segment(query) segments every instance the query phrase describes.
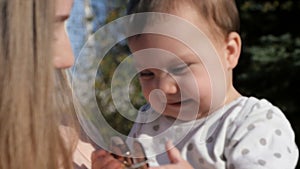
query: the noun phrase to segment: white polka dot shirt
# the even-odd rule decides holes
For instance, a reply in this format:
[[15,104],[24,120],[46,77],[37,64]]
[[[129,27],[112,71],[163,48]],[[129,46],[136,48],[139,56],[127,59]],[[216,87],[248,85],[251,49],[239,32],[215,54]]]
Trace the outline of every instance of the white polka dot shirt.
[[[192,122],[185,122],[162,116],[157,117],[157,113],[148,105],[142,107],[137,118],[140,123],[135,123],[129,135],[138,139],[144,147],[151,166],[165,165],[169,163],[164,144],[168,140],[172,140],[174,144],[180,150],[182,157],[186,160],[196,169],[295,169],[299,154],[295,141],[294,133],[290,124],[282,112],[266,100],[259,100],[253,97],[241,97],[213,113],[209,116]],[[127,142],[129,146],[132,145],[129,138]]]

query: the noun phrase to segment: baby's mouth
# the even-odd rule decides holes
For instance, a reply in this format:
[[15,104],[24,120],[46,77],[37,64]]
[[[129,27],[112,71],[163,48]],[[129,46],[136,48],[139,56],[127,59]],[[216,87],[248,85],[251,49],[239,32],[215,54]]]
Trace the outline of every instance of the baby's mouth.
[[191,101],[191,99],[187,99],[185,100],[173,102],[169,102],[166,104],[173,105],[183,105]]

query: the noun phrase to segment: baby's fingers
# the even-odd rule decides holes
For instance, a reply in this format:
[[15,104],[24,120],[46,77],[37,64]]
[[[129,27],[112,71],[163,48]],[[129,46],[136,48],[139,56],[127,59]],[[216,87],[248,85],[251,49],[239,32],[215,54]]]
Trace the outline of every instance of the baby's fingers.
[[179,151],[173,144],[171,141],[168,141],[166,144],[166,148],[168,155],[169,158],[172,164],[177,163],[181,161],[183,161],[183,160]]
[[149,169],[193,169],[193,167],[186,161],[182,158],[180,153],[178,149],[175,147],[171,141],[168,141],[166,144],[166,148],[169,159],[171,163],[172,164],[166,165],[165,165],[157,167],[152,167]]
[[93,153],[91,155],[91,160],[94,161],[98,158],[101,157],[108,155],[108,152],[104,150],[95,150],[97,151],[93,151]]
[[114,158],[111,154],[106,151],[102,150],[97,150],[92,153],[92,158],[91,156],[92,162],[92,169],[123,169],[125,168],[123,163],[122,163],[118,160]]

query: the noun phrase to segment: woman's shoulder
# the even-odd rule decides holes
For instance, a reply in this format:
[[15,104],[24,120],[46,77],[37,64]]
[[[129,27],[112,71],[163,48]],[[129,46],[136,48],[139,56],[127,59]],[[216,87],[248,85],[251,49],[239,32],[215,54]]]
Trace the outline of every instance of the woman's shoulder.
[[74,168],[77,169],[90,169],[91,167],[91,160],[90,158],[92,153],[95,149],[95,148],[87,135],[83,132],[79,132],[75,129],[72,127],[66,126],[64,125],[60,125],[59,129],[62,137],[65,142],[69,147],[69,148],[73,150],[73,160]]

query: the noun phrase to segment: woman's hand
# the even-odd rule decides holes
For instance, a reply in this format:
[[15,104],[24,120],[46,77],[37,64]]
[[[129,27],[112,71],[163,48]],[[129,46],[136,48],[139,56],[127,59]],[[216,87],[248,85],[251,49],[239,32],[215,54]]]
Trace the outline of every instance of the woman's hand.
[[124,169],[125,167],[125,165],[119,160],[115,158],[108,152],[104,150],[97,150],[92,153],[91,161],[92,159],[92,169]]

